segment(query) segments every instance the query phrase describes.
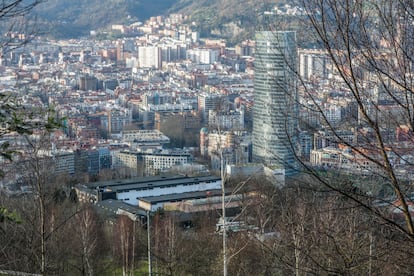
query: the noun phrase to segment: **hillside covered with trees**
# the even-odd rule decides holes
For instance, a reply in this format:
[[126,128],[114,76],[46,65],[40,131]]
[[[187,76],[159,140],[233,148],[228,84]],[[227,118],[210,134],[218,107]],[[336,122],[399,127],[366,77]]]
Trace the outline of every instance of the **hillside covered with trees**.
[[276,4],[280,4],[287,1],[273,0],[256,1],[246,0],[175,0],[167,1],[163,0],[115,1],[104,0],[100,1],[94,0],[90,1],[80,0],[49,0],[38,5],[34,11],[41,32],[56,38],[71,38],[88,35],[91,30],[101,30],[107,28],[112,24],[128,24],[139,21],[144,21],[152,16],[165,15],[172,13],[182,13],[188,16],[202,36],[214,36],[227,38],[231,43],[240,40],[249,36],[254,28],[259,12],[272,7]]
[[142,0],[138,1],[130,0],[121,1],[99,0],[88,1],[82,0],[50,0],[37,6],[34,11],[40,24],[39,26],[41,30],[55,37],[77,37],[89,34],[90,30],[102,29],[113,24],[122,24],[131,23],[137,21],[144,21],[152,16],[165,14],[168,9],[171,8],[175,1],[153,0]]

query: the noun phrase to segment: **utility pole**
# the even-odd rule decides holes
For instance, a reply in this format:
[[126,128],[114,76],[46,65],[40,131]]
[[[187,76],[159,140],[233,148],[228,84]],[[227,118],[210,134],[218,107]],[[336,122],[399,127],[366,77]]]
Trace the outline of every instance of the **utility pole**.
[[224,167],[223,150],[221,149],[220,153],[221,163],[220,168],[222,195],[222,226],[223,232],[222,230],[223,240],[223,276],[227,276],[227,242],[226,238],[227,234],[227,224],[226,217],[225,190],[225,178]]
[[374,237],[372,231],[372,229],[369,234],[369,260],[368,275],[371,276],[372,274],[372,266],[374,245]]
[[133,221],[133,229],[132,246],[132,254],[131,271],[132,275],[134,275],[134,271],[135,255],[135,245],[136,227],[136,216],[134,216]]
[[150,212],[148,209],[147,214],[147,237],[148,257],[148,275],[151,276],[152,276],[152,272],[151,255],[151,247],[150,224]]

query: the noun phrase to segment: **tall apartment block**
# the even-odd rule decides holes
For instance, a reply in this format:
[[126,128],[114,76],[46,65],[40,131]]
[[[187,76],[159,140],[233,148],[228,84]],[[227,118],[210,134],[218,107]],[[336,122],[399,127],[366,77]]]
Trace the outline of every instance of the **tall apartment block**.
[[292,176],[297,172],[294,152],[297,142],[298,116],[298,100],[296,75],[297,67],[296,33],[288,31],[257,31],[256,36],[255,67],[254,96],[253,119],[253,161],[260,162],[273,169],[280,171],[286,176]]

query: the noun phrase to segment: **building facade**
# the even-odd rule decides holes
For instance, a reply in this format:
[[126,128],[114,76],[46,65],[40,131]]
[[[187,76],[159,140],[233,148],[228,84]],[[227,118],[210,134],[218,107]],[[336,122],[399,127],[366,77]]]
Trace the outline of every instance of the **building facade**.
[[138,47],[138,59],[139,67],[142,68],[152,68],[161,69],[162,65],[162,53],[161,48],[160,48],[156,46],[142,46]]
[[151,175],[155,175],[159,174],[165,170],[177,165],[182,165],[191,164],[193,159],[191,154],[187,152],[183,151],[174,151],[164,149],[166,150],[149,150],[144,152],[128,151],[120,151],[115,154],[116,163],[116,167],[121,168],[127,168],[132,176]]
[[229,112],[213,110],[209,110],[208,123],[209,127],[215,127],[221,129],[229,130],[233,129],[236,130],[240,130],[244,129],[245,125],[244,124],[244,111],[242,110],[237,111],[233,110],[227,111]]
[[294,149],[297,143],[298,113],[298,100],[296,82],[297,61],[296,38],[295,32],[260,31],[256,33],[256,45],[254,95],[253,120],[253,157],[255,161],[262,162],[269,166],[283,170],[286,176],[295,174],[296,170],[296,164],[294,156]]
[[318,50],[312,49],[303,49],[299,51],[299,71],[300,77],[306,80],[309,80],[313,78],[320,78],[324,79],[328,78],[328,74],[332,71],[331,69],[332,65],[330,64],[330,60],[327,52],[322,50],[316,49]]
[[198,110],[204,122],[208,122],[209,111],[212,110],[223,110],[226,99],[223,97],[219,95],[215,94],[200,94],[198,97]]

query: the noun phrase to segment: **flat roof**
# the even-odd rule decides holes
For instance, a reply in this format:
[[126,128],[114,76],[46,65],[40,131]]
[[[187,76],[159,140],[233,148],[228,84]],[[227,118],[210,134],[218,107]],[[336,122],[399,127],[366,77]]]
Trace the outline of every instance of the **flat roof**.
[[207,176],[191,177],[180,175],[160,175],[158,176],[153,176],[136,178],[119,180],[103,181],[86,184],[87,187],[91,189],[107,189],[110,191],[119,192],[129,190],[137,190],[148,189],[157,187],[174,186],[199,183],[200,182],[217,181],[222,180],[218,177],[214,176]]
[[[210,197],[214,197],[221,196],[222,194],[222,190],[220,189],[216,189],[214,190],[191,192],[180,193],[157,196],[145,197],[139,198],[140,201],[144,201],[149,203],[151,204],[155,204],[165,202],[170,202],[186,200],[195,199],[204,199]],[[230,195],[232,193],[230,190],[226,190],[226,195]]]
[[167,156],[165,157],[171,156],[175,156],[173,157],[180,156],[185,156],[187,157],[192,155],[188,152],[183,152],[171,151],[167,152],[167,151],[148,152],[144,151],[143,152],[125,151],[121,151],[120,153],[131,155],[142,156]]
[[118,210],[119,209],[123,210],[132,214],[139,216],[146,216],[146,211],[136,206],[131,205],[124,202],[120,200],[110,199],[106,200],[105,200],[97,202],[94,206],[99,207],[105,212],[108,214],[116,215]]

